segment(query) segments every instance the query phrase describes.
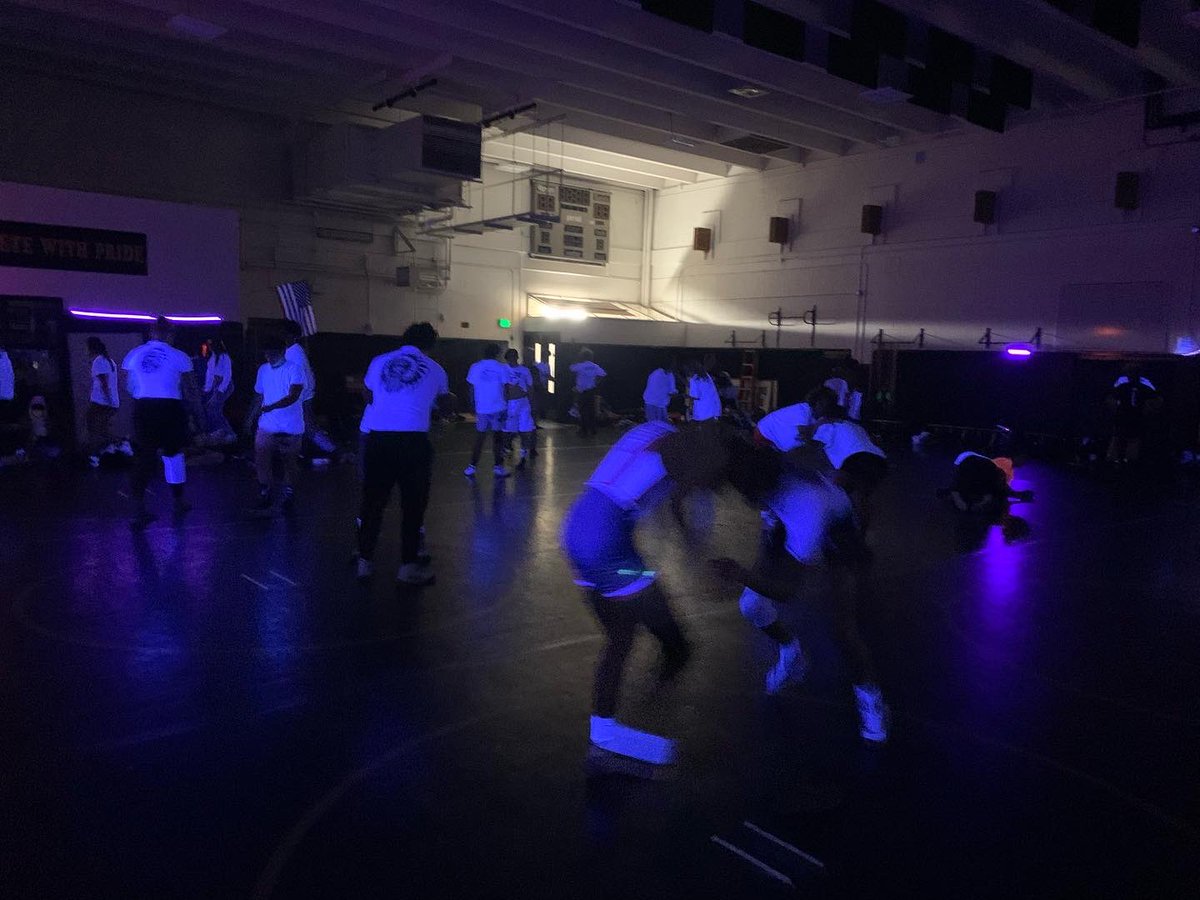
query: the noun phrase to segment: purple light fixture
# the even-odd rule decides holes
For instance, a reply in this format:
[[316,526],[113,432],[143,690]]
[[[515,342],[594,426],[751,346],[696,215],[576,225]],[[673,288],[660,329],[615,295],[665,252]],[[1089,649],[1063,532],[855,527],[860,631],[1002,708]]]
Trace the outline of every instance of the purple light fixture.
[[1019,343],[1007,344],[1004,353],[1013,358],[1026,358],[1031,357],[1034,353],[1034,347],[1028,344]]
[[[79,318],[90,319],[124,321],[155,321],[156,317],[148,314],[128,313],[98,310],[91,310],[71,308],[68,312]],[[222,317],[214,315],[186,316],[167,315],[168,320],[179,323],[219,323],[223,321]]]

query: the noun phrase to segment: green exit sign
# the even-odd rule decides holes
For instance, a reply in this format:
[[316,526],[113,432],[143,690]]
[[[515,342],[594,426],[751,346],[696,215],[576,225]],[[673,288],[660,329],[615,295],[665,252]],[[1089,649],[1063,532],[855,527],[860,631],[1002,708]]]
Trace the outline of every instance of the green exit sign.
[[500,328],[505,329],[511,328],[511,321],[506,318],[497,318],[497,323]]

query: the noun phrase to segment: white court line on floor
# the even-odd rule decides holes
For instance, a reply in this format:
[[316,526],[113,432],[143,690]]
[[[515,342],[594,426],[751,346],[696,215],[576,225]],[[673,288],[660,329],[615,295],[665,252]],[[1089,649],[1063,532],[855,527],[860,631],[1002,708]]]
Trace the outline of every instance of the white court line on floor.
[[269,590],[268,586],[252,578],[244,573],[240,576],[247,581],[255,585],[264,590]]
[[816,858],[748,821],[744,821],[743,826],[779,846],[799,856],[814,865],[822,869],[825,869],[825,864]]
[[269,574],[291,586],[297,586],[297,583],[293,581],[279,573],[273,570],[269,570]]
[[794,884],[790,878],[743,850],[716,835],[711,835],[710,840],[744,859],[759,868],[771,877],[794,888]]

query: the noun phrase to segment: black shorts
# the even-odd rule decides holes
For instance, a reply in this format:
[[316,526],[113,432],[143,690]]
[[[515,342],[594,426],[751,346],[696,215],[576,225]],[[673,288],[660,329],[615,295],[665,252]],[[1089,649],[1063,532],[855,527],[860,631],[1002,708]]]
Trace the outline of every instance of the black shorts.
[[142,453],[156,453],[163,456],[173,456],[181,452],[188,442],[188,415],[183,401],[174,399],[149,398],[135,400],[133,411],[134,442]]
[[851,455],[844,460],[839,471],[845,479],[851,483],[846,486],[854,490],[860,490],[869,493],[874,490],[887,473],[887,463],[886,459],[874,453],[863,451]]

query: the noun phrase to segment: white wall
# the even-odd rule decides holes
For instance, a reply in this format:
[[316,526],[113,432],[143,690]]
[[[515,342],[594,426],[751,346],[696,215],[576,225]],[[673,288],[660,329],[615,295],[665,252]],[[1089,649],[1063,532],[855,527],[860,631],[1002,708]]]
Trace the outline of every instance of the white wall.
[[0,293],[62,297],[68,306],[148,313],[213,314],[235,319],[239,316],[239,257],[237,212],[229,210],[0,182],[0,219],[68,226],[138,232],[147,234],[147,276],[66,271],[0,266]]
[[[794,316],[816,304],[820,320],[819,345],[869,351],[863,344],[881,328],[893,339],[910,339],[926,327],[928,346],[972,348],[987,326],[1011,340],[1026,340],[1041,326],[1048,343],[1054,344],[1060,296],[1090,292],[1070,285],[1163,282],[1163,321],[1158,329],[1092,334],[1091,346],[1165,350],[1170,338],[1197,328],[1195,265],[1200,243],[1188,227],[1200,220],[1200,145],[1189,144],[1150,148],[1143,146],[1140,105],[1133,104],[1103,113],[1027,125],[1003,135],[966,134],[907,147],[663,191],[658,195],[653,246],[653,305],[689,321],[727,323],[746,328],[765,328],[767,313],[780,307]],[[1113,206],[1115,173],[1124,170],[1143,172],[1142,208],[1126,213]],[[998,224],[989,228],[971,221],[974,191],[998,190]],[[792,216],[799,228],[793,244],[782,252],[766,240],[769,216]],[[884,233],[875,241],[859,231],[862,204],[885,205]],[[696,225],[715,229],[715,248],[707,259],[690,247]],[[1096,326],[1112,320],[1109,287],[1094,289]],[[805,344],[809,330],[799,327],[791,337],[792,347]]]

